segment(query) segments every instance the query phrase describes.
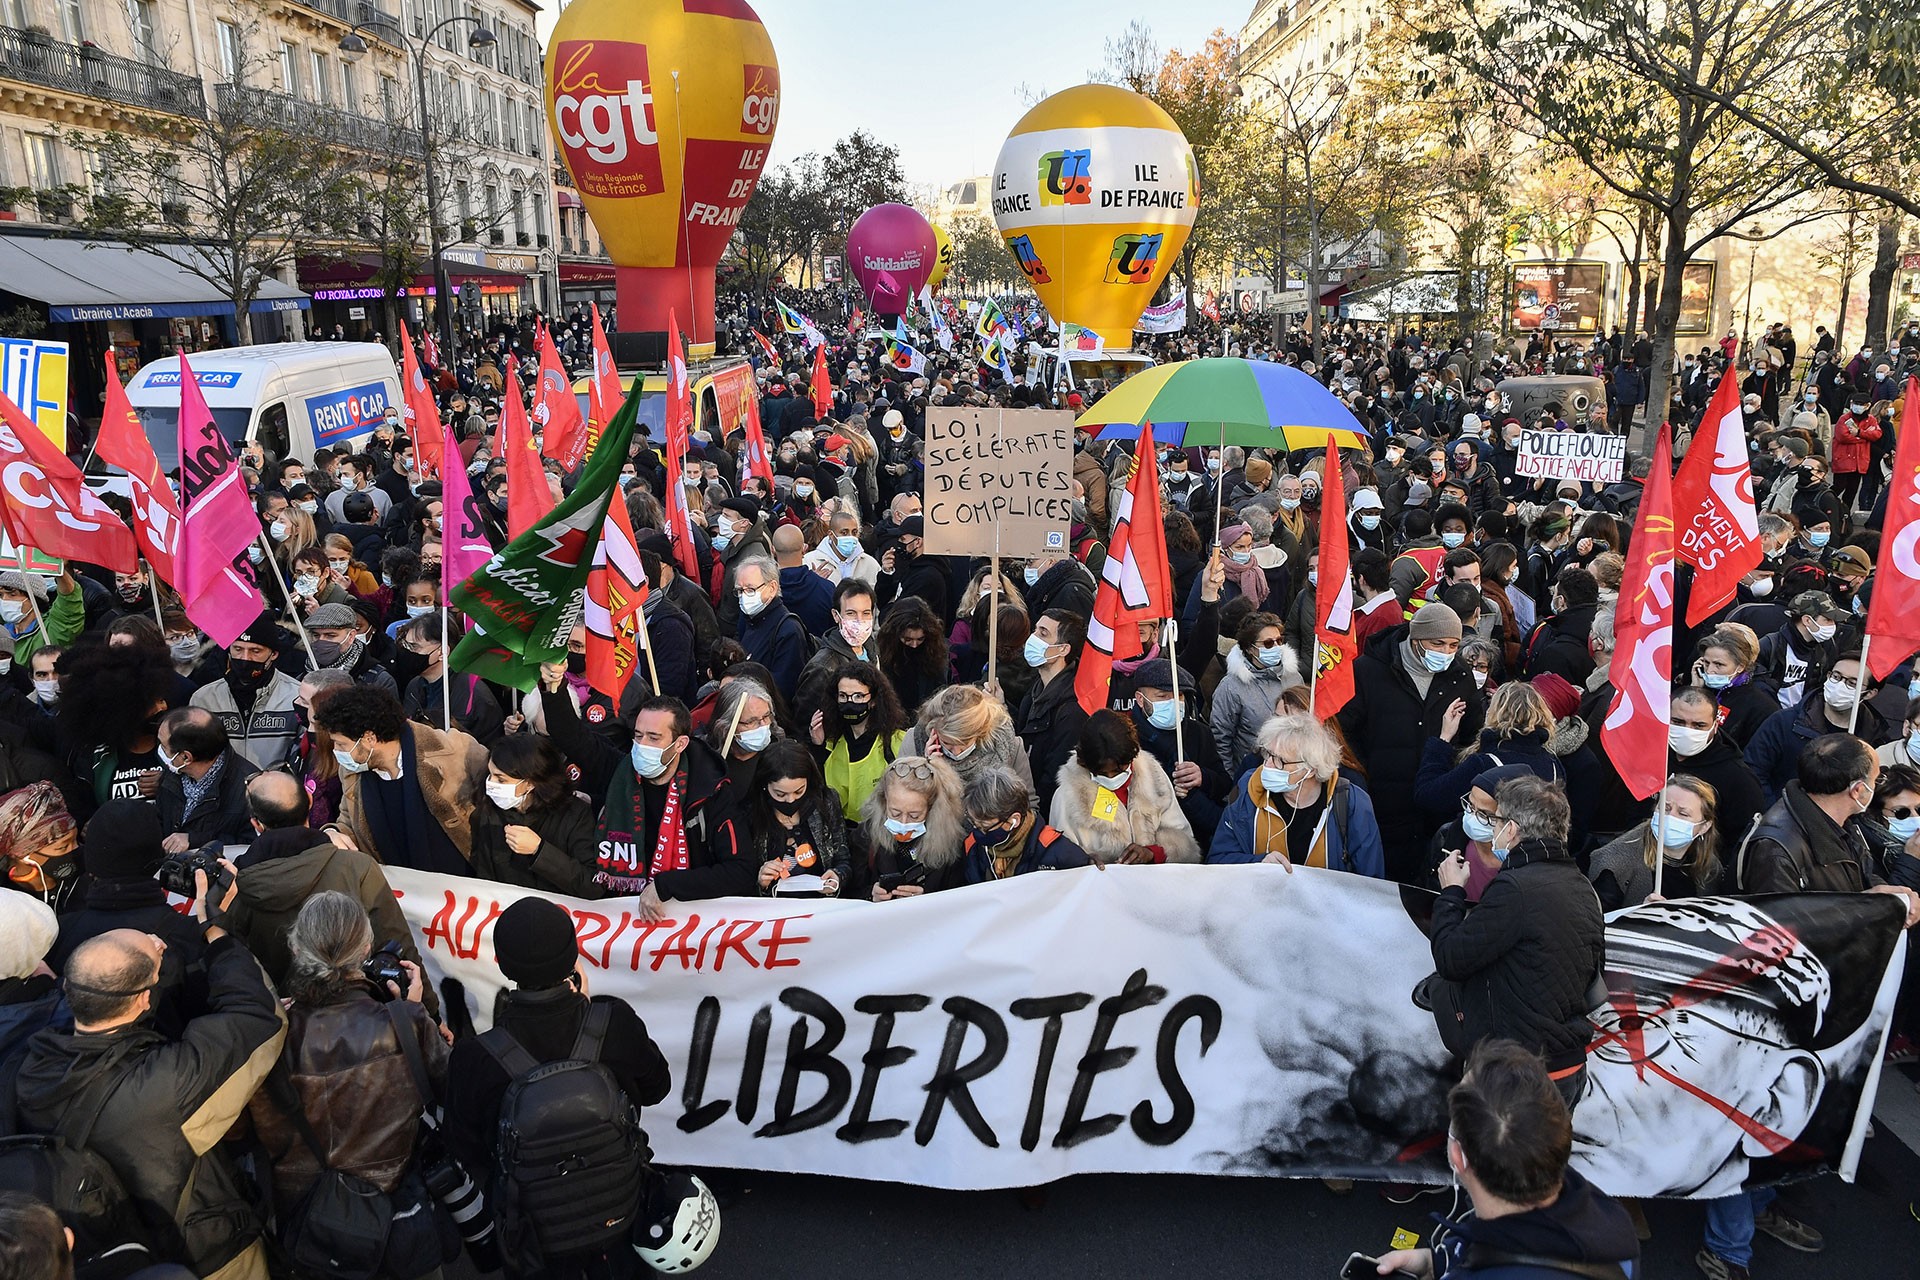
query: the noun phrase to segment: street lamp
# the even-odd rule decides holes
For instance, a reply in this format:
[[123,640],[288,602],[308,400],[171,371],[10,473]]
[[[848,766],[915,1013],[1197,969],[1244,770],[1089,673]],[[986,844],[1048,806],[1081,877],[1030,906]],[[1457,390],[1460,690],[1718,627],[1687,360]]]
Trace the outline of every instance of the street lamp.
[[1742,328],[1742,350],[1748,353],[1749,363],[1751,360],[1749,339],[1752,305],[1752,297],[1758,244],[1762,236],[1762,230],[1757,223],[1749,227],[1747,235],[1751,242],[1748,279],[1746,291],[1745,312]]
[[495,45],[498,37],[476,17],[465,15],[448,16],[411,43],[396,20],[382,15],[355,24],[338,42],[338,53],[348,66],[358,62],[369,50],[361,29],[377,26],[389,28],[394,35],[381,37],[403,46],[412,58],[417,94],[437,316],[441,330],[446,369],[457,369],[457,352],[450,283],[445,268],[443,239],[438,218],[440,205],[427,94],[425,50],[442,29],[457,23],[473,23],[475,28],[468,36],[469,49],[477,50]]

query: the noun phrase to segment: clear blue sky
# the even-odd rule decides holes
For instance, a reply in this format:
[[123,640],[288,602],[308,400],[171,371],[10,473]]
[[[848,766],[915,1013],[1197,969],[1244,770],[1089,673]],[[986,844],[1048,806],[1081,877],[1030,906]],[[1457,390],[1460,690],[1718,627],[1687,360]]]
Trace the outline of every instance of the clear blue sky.
[[[944,185],[989,169],[1008,130],[1025,110],[1019,97],[1021,84],[1053,92],[1084,82],[1103,61],[1105,41],[1119,36],[1136,17],[1148,24],[1160,48],[1197,49],[1216,26],[1235,34],[1253,6],[1250,0],[1166,0],[1157,6],[1134,0],[1044,0],[1001,7],[923,0],[876,4],[869,0],[756,0],[755,7],[771,34],[780,61],[783,97],[772,159],[779,164],[807,151],[825,151],[839,137],[861,127],[900,149],[909,182]],[[550,3],[539,17],[543,37],[560,6]]]

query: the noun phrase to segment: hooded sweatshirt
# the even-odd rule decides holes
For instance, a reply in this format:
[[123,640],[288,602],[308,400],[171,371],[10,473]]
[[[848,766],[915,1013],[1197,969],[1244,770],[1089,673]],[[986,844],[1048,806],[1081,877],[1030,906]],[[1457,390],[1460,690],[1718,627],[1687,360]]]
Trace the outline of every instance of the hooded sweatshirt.
[[1627,1212],[1570,1168],[1564,1173],[1561,1192],[1552,1204],[1491,1220],[1482,1220],[1469,1213],[1456,1220],[1441,1219],[1449,1235],[1435,1254],[1435,1280],[1495,1272],[1511,1275],[1536,1273],[1533,1269],[1522,1270],[1499,1260],[1499,1255],[1599,1264],[1638,1263],[1639,1244]]

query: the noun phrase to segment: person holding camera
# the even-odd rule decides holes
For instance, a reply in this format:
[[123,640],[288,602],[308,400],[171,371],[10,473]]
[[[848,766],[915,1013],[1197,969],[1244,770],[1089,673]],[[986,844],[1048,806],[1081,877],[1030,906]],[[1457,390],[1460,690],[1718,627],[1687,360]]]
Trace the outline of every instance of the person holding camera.
[[1355,1254],[1343,1275],[1411,1276],[1418,1280],[1475,1275],[1512,1277],[1540,1275],[1637,1275],[1640,1246],[1628,1212],[1568,1166],[1572,1148],[1572,1117],[1542,1059],[1510,1040],[1485,1040],[1475,1048],[1462,1080],[1448,1094],[1447,1163],[1472,1202],[1467,1213],[1441,1220],[1431,1248],[1393,1251],[1373,1260]]
[[46,1030],[33,1037],[17,1076],[19,1119],[28,1132],[73,1134],[71,1116],[95,1116],[78,1144],[109,1165],[122,1183],[157,1258],[186,1264],[204,1280],[264,1280],[267,1273],[261,1226],[238,1169],[220,1144],[277,1057],[286,1027],[281,1007],[256,960],[220,923],[236,892],[227,867],[212,877],[196,869],[190,924],[205,935],[208,1011],[187,1021],[177,1038],[164,1035],[151,1019],[168,943],[153,933],[119,927],[86,939],[68,957],[62,983],[75,1021],[71,1031]]
[[[276,985],[284,985],[291,971],[290,931],[306,901],[320,892],[341,892],[357,901],[368,918],[376,948],[393,948],[401,958],[417,965],[421,959],[411,930],[379,863],[362,851],[337,847],[325,834],[307,827],[308,797],[297,778],[274,770],[256,775],[248,784],[246,796],[254,839],[237,861],[238,895],[230,913],[230,928],[245,939]],[[424,994],[428,1009],[437,1013],[436,995],[430,986]]]
[[164,1034],[177,1035],[190,1017],[204,1010],[206,947],[202,931],[168,904],[168,889],[193,891],[191,868],[182,860],[170,859],[163,850],[162,827],[156,806],[141,798],[108,800],[83,828],[80,850],[82,882],[61,918],[59,934],[46,960],[55,972],[65,972],[70,958],[88,940],[119,929],[157,937],[165,946],[151,1001],[155,1026]]
[[424,986],[420,965],[376,949],[366,909],[351,895],[329,889],[307,899],[288,931],[287,1034],[281,1057],[285,1070],[254,1095],[248,1110],[272,1168],[272,1191],[277,1220],[285,1225],[325,1168],[357,1177],[390,1197],[398,1223],[416,1206],[432,1214],[431,1197],[416,1168],[421,1116],[433,1108],[445,1089],[448,1049],[437,1023],[421,1002]]

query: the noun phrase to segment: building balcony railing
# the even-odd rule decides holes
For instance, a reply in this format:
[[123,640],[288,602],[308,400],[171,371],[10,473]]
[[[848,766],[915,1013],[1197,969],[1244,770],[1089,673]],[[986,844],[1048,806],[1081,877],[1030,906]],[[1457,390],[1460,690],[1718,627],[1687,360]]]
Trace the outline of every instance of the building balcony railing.
[[279,92],[222,82],[215,87],[216,106],[223,113],[239,113],[247,122],[278,127],[286,131],[312,137],[354,150],[415,156],[420,152],[419,132],[412,127],[306,101]]
[[[362,23],[375,24],[367,33],[369,37],[379,37],[391,41],[394,30],[401,29],[400,15],[380,8],[366,0],[296,0],[304,7],[324,13],[350,25]],[[384,31],[378,24],[386,24]]]
[[43,32],[0,26],[0,78],[23,81],[85,97],[178,115],[203,115],[204,95],[200,80],[157,66],[105,53],[91,46],[57,42]]

